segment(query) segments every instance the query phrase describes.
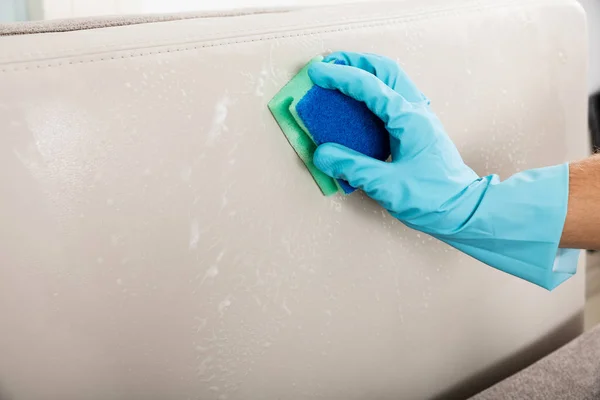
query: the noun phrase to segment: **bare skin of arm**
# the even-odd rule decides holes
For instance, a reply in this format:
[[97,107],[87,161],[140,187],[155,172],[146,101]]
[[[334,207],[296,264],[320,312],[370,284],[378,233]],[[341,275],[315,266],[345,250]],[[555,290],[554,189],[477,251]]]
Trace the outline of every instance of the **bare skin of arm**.
[[564,248],[600,249],[600,154],[581,161],[572,163],[569,167],[569,188],[568,209],[561,239],[560,246]]

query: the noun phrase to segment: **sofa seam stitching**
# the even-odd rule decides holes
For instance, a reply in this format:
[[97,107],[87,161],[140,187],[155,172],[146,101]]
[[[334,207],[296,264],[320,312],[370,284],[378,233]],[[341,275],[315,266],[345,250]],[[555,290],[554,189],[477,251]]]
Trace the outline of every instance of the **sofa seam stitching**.
[[[150,56],[160,54],[164,54],[188,51],[246,43],[250,43],[280,39],[287,39],[311,35],[317,33],[334,33],[390,25],[397,25],[424,20],[428,17],[442,17],[452,14],[463,16],[471,13],[475,13],[487,10],[506,7],[506,4],[501,6],[493,4],[491,5],[481,5],[463,10],[460,14],[447,10],[436,13],[425,13],[405,18],[400,17],[386,20],[356,24],[350,24],[333,29],[324,29],[320,28],[303,30],[299,32],[281,35],[275,34],[266,35],[255,38],[244,38],[217,40],[191,45],[172,45],[162,49],[156,50],[124,50],[126,54],[108,56],[104,56],[97,58],[87,58],[62,62],[55,62],[49,61],[32,65],[26,65],[22,67],[1,68],[0,73],[17,72],[38,69],[55,68],[69,65],[88,64],[99,62]],[[548,1],[537,1],[526,4],[528,6],[536,6],[542,4],[548,4]],[[557,1],[553,4],[562,4],[565,2]],[[29,61],[20,61],[21,65]],[[86,57],[86,55],[81,55],[76,57]]]
[[[386,18],[386,14],[380,13],[370,16],[370,20],[382,18],[384,19],[376,22],[381,22],[405,19],[407,21],[415,17],[421,17],[425,15],[436,16],[442,16],[446,15],[452,11],[456,11],[456,9],[443,8],[431,11],[423,11],[406,17],[401,15]],[[476,11],[480,9],[492,9],[510,6],[521,3],[516,0],[510,0],[503,4],[491,4],[484,5],[473,3],[468,6],[464,6],[461,11]],[[126,45],[146,47],[159,46],[176,46],[176,44],[164,43],[148,41],[138,41],[127,43]],[[60,53],[68,53],[67,52],[81,50],[76,48],[61,49],[59,53],[55,53],[47,52],[38,54],[39,57],[61,57]],[[232,35],[243,35],[254,31],[256,35],[260,35],[256,28],[227,32]],[[112,43],[95,46],[90,48],[99,50],[119,44],[114,42]],[[201,37],[191,37],[187,39],[191,43],[204,41]],[[280,27],[283,29],[301,29],[302,25],[292,25],[294,26]],[[346,23],[348,25],[352,24],[371,23],[376,21],[361,21],[357,21]],[[533,5],[543,2],[534,0],[525,4]],[[23,60],[15,62],[35,62],[35,60]],[[218,38],[205,40],[207,42],[219,40]],[[0,62],[11,62],[4,57]],[[116,51],[131,51],[131,49],[117,50]],[[35,55],[35,53],[24,53],[30,56]],[[138,26],[144,24],[128,25],[129,26]],[[166,22],[177,22],[178,20],[173,21],[163,21]],[[63,56],[67,57],[70,55],[66,54]]]

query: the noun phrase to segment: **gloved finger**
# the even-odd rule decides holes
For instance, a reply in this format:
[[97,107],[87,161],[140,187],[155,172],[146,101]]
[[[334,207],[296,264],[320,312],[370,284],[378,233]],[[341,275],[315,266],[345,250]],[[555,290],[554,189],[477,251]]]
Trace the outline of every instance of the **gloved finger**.
[[338,65],[321,62],[311,65],[308,72],[311,79],[315,84],[327,89],[336,89],[350,97],[365,103],[368,108],[385,123],[389,130],[394,121],[404,114],[408,114],[414,111],[412,104],[407,101],[399,94],[394,91],[375,76],[358,68],[342,65]]
[[400,94],[407,100],[411,102],[424,102],[429,105],[429,100],[418,88],[397,62],[389,58],[379,55],[367,53],[344,52],[340,51],[329,54],[324,59],[325,62],[330,62],[336,60],[341,60],[347,65],[362,69],[376,76],[386,84]]
[[341,145],[333,143],[326,143],[318,147],[314,154],[313,162],[317,168],[330,177],[347,181],[351,186],[362,190],[372,197],[379,185],[380,179],[389,167],[388,163],[369,157]]
[[[433,130],[428,129],[430,122],[422,107],[416,107],[390,88],[375,76],[358,68],[342,65],[338,65],[321,62],[313,64],[308,71],[310,77],[315,84],[328,89],[336,89],[348,96],[362,102],[377,116],[382,119],[391,137],[392,148],[399,150],[391,154],[396,160],[400,154],[405,155],[420,151],[430,142]],[[399,146],[393,146],[397,141]]]
[[[308,72],[311,79],[316,84],[327,89],[336,89],[349,96],[366,104],[369,109],[385,123],[386,127],[392,138],[391,143],[396,139],[400,146],[396,146],[405,156],[421,150],[431,139],[432,129],[419,129],[427,125],[428,121],[421,107],[416,107],[386,85],[375,76],[358,68],[342,65],[338,65],[322,62],[311,65]],[[396,160],[400,152],[392,153]]]

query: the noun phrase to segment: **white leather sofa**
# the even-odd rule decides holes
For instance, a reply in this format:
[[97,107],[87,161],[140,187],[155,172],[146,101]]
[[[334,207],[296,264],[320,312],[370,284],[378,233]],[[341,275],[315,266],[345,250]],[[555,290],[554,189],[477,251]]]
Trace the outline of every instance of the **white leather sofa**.
[[390,399],[461,398],[477,392],[520,369],[581,333],[584,298],[584,269],[552,293],[492,269],[400,224],[362,195],[324,198],[267,110],[267,101],[313,56],[339,49],[380,53],[398,60],[426,94],[467,162],[480,174],[497,173],[506,178],[516,171],[580,158],[586,155],[586,27],[582,9],[572,0],[408,0],[400,2],[212,15],[158,16],[3,25],[0,43],[0,399]]

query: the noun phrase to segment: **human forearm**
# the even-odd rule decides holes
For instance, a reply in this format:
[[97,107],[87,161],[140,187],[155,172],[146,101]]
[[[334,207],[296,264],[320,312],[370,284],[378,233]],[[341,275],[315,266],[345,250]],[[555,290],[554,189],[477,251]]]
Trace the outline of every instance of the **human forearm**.
[[561,239],[560,246],[566,248],[600,249],[600,156],[594,156],[587,159],[569,164],[569,190],[567,214]]

